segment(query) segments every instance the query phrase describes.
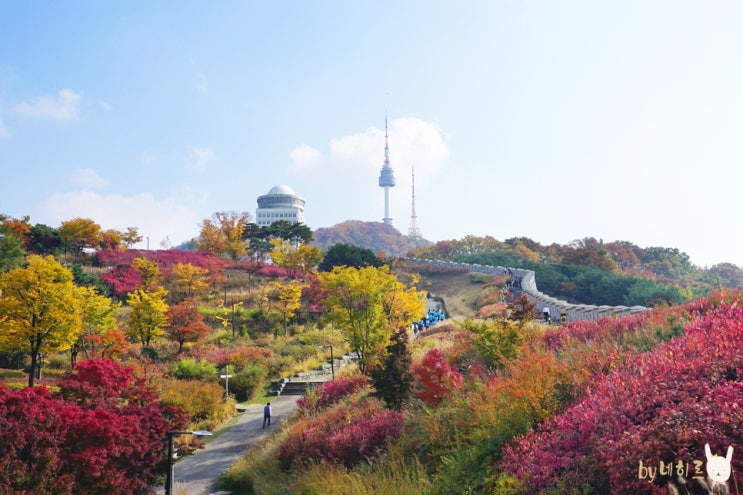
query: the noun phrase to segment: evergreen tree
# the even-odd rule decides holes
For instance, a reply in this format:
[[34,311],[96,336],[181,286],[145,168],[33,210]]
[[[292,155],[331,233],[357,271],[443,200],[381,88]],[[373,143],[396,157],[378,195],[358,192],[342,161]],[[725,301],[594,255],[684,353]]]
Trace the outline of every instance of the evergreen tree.
[[389,409],[401,410],[403,404],[410,395],[414,378],[411,368],[412,359],[408,344],[408,336],[406,328],[403,327],[393,334],[390,344],[386,348],[386,355],[382,363],[371,371],[372,382],[376,390],[375,395],[383,400]]

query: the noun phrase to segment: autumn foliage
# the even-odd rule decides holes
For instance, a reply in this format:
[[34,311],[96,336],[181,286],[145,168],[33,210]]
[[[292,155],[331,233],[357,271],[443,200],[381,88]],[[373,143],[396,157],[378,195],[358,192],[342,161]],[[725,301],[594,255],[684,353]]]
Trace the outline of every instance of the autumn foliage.
[[0,385],[0,416],[4,421],[0,434],[0,494],[102,494],[128,495],[149,493],[152,485],[163,466],[166,431],[185,427],[185,417],[178,409],[161,407],[155,394],[133,379],[129,370],[108,360],[91,360],[78,363],[75,370],[60,382],[60,392],[51,394],[44,386],[12,391]]
[[306,415],[313,415],[320,411],[338,403],[342,399],[352,394],[368,384],[370,380],[364,375],[342,375],[335,380],[323,383],[315,388],[311,393],[304,396],[297,401],[298,408]]
[[294,424],[288,439],[282,445],[277,455],[281,468],[285,470],[295,467],[303,468],[322,461],[351,468],[365,461],[371,461],[379,457],[386,447],[388,441],[400,435],[403,430],[403,418],[401,413],[385,409],[378,403],[370,402],[347,408],[340,407],[331,409],[314,418],[301,420]]
[[[609,375],[597,375],[584,397],[561,414],[551,417],[539,428],[519,438],[504,451],[502,469],[522,480],[532,493],[541,493],[557,485],[590,487],[597,493],[666,493],[670,476],[659,476],[652,482],[638,476],[640,462],[657,466],[662,461],[694,465],[695,460],[704,460],[703,445],[709,442],[714,452],[723,452],[731,444],[738,450],[743,443],[743,434],[738,426],[743,422],[743,382],[743,349],[739,344],[743,336],[743,309],[736,304],[724,305],[686,326],[684,335],[658,346],[651,353],[637,354]],[[733,472],[743,472],[743,457],[733,457]]]
[[420,365],[416,366],[413,373],[416,375],[418,388],[416,394],[420,399],[430,405],[435,405],[444,399],[461,386],[463,377],[454,366],[448,363],[443,353],[439,349],[433,348],[422,359]]

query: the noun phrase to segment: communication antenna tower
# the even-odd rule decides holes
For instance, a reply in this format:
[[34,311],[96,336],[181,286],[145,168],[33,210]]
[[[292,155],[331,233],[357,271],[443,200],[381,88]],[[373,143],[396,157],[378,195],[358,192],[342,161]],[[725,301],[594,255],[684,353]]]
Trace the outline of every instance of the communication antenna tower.
[[385,116],[385,158],[378,182],[379,186],[384,188],[385,205],[384,210],[384,216],[383,221],[385,224],[392,225],[392,218],[390,218],[389,209],[389,191],[390,187],[394,187],[396,183],[393,170],[390,166],[389,161],[388,133],[387,124],[387,116]]
[[412,209],[410,227],[409,226],[408,236],[417,239],[422,237],[420,230],[417,224],[417,219],[415,205],[415,187],[414,180],[415,182],[414,166],[412,166]]

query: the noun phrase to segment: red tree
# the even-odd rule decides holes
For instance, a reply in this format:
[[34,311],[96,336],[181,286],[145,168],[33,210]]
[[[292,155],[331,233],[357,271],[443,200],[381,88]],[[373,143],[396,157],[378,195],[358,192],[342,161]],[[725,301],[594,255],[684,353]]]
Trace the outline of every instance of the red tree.
[[116,363],[104,360],[90,360],[76,364],[75,370],[60,381],[60,392],[52,395],[44,388],[11,391],[0,385],[0,416],[4,421],[0,434],[0,494],[52,494],[56,495],[91,494],[135,495],[149,493],[158,473],[164,470],[167,431],[185,428],[187,417],[180,409],[161,406],[156,394],[132,378],[130,371]]
[[436,405],[444,398],[448,396],[453,390],[460,387],[463,379],[461,374],[457,371],[455,367],[449,364],[441,351],[435,348],[429,351],[423,358],[420,365],[416,366],[414,370],[417,380],[418,388],[416,394],[419,398],[430,405]]
[[210,327],[205,324],[203,316],[199,310],[194,300],[188,297],[174,306],[170,307],[167,312],[169,323],[166,329],[166,334],[169,339],[179,343],[178,353],[182,352],[184,343],[189,342],[197,342],[204,338],[210,332]]

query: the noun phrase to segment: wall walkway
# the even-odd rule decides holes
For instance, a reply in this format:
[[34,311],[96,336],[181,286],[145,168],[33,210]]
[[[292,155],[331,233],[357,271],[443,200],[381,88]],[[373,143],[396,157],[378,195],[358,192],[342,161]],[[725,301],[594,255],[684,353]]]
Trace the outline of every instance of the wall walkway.
[[568,322],[576,321],[595,320],[606,317],[631,315],[651,309],[643,306],[620,306],[573,304],[552,297],[539,291],[536,283],[534,271],[528,270],[475,264],[461,263],[413,258],[402,258],[409,262],[427,265],[465,269],[471,272],[497,275],[510,276],[515,290],[526,294],[530,301],[536,305],[541,314],[543,307],[549,307],[553,319],[559,320],[562,314]]

